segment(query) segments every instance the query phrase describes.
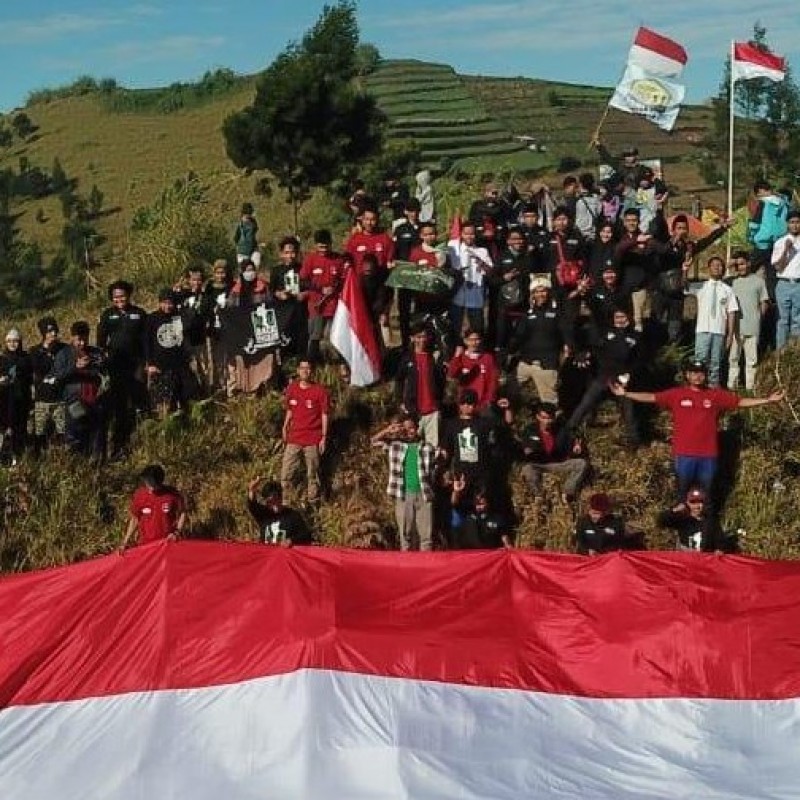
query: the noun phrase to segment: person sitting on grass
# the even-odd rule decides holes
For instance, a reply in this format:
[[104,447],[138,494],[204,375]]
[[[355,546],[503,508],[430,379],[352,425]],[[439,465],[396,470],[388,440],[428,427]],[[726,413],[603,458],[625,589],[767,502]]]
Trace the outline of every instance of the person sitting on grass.
[[135,490],[130,503],[128,524],[120,549],[121,553],[127,548],[138,530],[136,544],[141,545],[165,539],[169,541],[176,541],[182,534],[187,522],[187,517],[185,500],[179,491],[165,483],[165,471],[160,464],[152,464],[145,467],[139,475],[140,486]]
[[258,525],[261,543],[289,547],[296,545],[309,545],[313,543],[313,537],[302,515],[296,510],[283,504],[282,488],[278,481],[266,481],[261,490],[261,500],[257,499],[256,492],[262,481],[261,476],[256,476],[247,485],[247,506],[249,512]]
[[513,538],[509,521],[501,514],[492,509],[488,493],[485,487],[479,486],[474,489],[471,502],[466,495],[467,482],[463,475],[456,475],[453,480],[451,494],[451,519],[450,519],[452,546],[461,549],[493,549],[513,547]]
[[684,501],[660,513],[657,523],[662,527],[674,529],[677,535],[676,549],[682,551],[722,552],[731,548],[721,528],[718,517],[709,511],[706,492],[700,487],[692,487],[687,493]]

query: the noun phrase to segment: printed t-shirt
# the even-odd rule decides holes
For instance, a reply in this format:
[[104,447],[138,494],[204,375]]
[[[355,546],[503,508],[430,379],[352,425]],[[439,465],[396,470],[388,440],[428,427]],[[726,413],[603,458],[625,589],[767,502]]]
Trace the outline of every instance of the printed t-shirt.
[[304,447],[319,445],[322,438],[322,417],[329,412],[329,396],[325,388],[318,384],[312,383],[303,388],[298,381],[292,381],[285,391],[285,404],[288,410],[292,412],[292,418],[288,426],[287,443]]
[[165,487],[156,494],[145,487],[140,487],[135,491],[130,504],[130,512],[138,521],[139,538],[138,543],[143,544],[163,539],[176,532],[176,524],[185,507],[184,500],[178,491],[169,487]]

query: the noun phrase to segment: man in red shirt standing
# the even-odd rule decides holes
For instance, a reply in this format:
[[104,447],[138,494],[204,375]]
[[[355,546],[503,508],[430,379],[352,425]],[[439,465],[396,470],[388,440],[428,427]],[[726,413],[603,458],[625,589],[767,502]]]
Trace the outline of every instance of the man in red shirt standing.
[[138,529],[139,534],[137,544],[145,544],[164,539],[174,541],[180,536],[186,523],[187,517],[184,498],[176,489],[165,484],[164,468],[156,463],[143,468],[139,478],[141,484],[134,493],[130,504],[128,524],[120,550],[124,550]]
[[310,361],[304,359],[298,363],[296,380],[292,381],[286,389],[284,401],[286,410],[283,426],[282,436],[285,446],[281,470],[281,481],[284,497],[290,494],[294,477],[302,461],[305,461],[307,480],[307,494],[309,502],[317,502],[320,491],[320,457],[325,451],[328,429],[330,401],[328,392],[325,388],[311,379],[313,368]]
[[359,277],[363,277],[364,271],[363,264],[365,256],[369,254],[373,255],[377,261],[379,278],[381,285],[382,311],[379,316],[379,320],[384,341],[388,346],[389,342],[389,330],[388,325],[389,311],[392,301],[392,292],[390,288],[383,286],[395,258],[394,252],[395,244],[391,237],[385,232],[378,229],[378,212],[373,208],[367,208],[360,217],[360,229],[351,233],[344,246],[345,251],[352,259]]
[[307,356],[313,363],[318,363],[321,359],[321,341],[328,335],[337,304],[344,272],[344,264],[342,256],[332,251],[332,236],[328,230],[319,230],[314,234],[315,250],[306,256],[299,273],[301,291],[298,295],[298,299],[306,302],[308,313],[308,332],[309,340]]
[[783,391],[777,391],[764,398],[745,398],[727,390],[707,387],[707,367],[703,361],[691,361],[683,368],[687,384],[656,393],[644,392],[628,392],[624,385],[618,383],[611,386],[614,395],[626,397],[636,402],[655,404],[670,411],[673,421],[673,455],[678,487],[678,497],[682,502],[691,486],[702,487],[708,494],[717,470],[719,453],[718,436],[718,419],[723,413],[740,408],[753,408],[781,402],[785,396]]

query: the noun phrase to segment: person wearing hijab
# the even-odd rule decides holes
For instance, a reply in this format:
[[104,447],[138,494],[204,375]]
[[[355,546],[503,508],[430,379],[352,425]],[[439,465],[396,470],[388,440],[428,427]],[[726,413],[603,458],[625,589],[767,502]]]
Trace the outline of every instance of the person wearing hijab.
[[21,333],[13,327],[6,335],[3,349],[0,353],[0,429],[3,439],[3,452],[10,452],[13,465],[25,450],[28,417],[31,409],[32,393],[32,369],[29,355],[24,351]]

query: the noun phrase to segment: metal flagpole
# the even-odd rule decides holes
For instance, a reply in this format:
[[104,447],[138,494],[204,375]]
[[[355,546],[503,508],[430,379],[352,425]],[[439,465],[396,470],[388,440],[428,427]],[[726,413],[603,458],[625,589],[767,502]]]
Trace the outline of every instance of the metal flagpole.
[[[734,72],[735,44],[733,40],[731,42],[729,59],[730,71],[729,106],[729,148],[727,194],[727,215],[730,220],[734,215],[733,200],[734,158],[734,134],[735,106],[734,91],[735,87]],[[731,258],[731,230],[729,227],[726,238],[726,270]]]

